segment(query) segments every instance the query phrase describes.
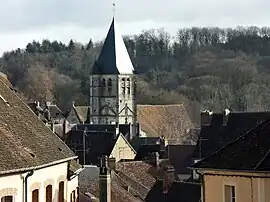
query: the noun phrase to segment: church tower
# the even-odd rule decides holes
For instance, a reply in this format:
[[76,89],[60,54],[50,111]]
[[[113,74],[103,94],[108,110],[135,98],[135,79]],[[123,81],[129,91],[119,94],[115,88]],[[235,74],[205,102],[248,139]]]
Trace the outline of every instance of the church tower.
[[108,32],[99,56],[94,65],[90,77],[90,106],[91,122],[94,124],[111,124],[115,123],[122,124],[130,124],[132,129],[132,133],[135,134],[136,116],[136,82],[134,69],[123,39],[114,18],[113,18]]

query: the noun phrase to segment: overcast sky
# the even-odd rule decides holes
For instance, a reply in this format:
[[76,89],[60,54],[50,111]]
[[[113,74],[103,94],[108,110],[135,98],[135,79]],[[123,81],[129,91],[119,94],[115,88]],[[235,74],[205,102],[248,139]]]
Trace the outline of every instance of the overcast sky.
[[[18,48],[23,48],[29,42],[46,38],[52,40],[60,40],[66,43],[72,38],[77,41],[86,43],[91,38],[95,40],[104,39],[113,14],[112,7],[113,0],[0,0],[0,53],[7,50]],[[270,26],[270,0],[189,0],[185,1],[177,0],[115,0],[116,6],[116,20],[123,34],[134,34],[138,33],[144,29],[157,28],[164,28],[173,35],[178,28],[197,26],[206,26],[235,27],[238,25],[243,25]]]

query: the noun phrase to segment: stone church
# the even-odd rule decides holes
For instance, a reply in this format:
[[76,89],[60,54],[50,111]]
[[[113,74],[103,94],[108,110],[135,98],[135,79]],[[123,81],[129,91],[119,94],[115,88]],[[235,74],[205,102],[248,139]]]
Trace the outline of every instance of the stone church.
[[93,67],[90,77],[90,122],[94,124],[129,124],[132,129],[132,134],[135,134],[136,120],[136,82],[134,68],[120,32],[114,18],[113,18],[112,22],[99,56]]

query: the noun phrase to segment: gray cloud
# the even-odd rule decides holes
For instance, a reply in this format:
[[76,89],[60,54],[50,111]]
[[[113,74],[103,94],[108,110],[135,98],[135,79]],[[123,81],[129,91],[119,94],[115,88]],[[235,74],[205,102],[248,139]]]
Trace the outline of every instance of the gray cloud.
[[[187,1],[171,0],[135,0],[131,1],[123,0],[116,0],[116,18],[122,23],[127,23],[147,21],[153,21],[157,24],[162,23],[179,23],[179,27],[186,26],[191,26],[195,24],[219,26],[229,26],[226,24],[256,24],[260,26],[265,25],[269,25],[270,13],[269,12],[270,4],[269,0],[207,0],[191,0]],[[7,32],[20,30],[37,29],[41,27],[70,24],[85,27],[89,27],[97,29],[106,25],[112,14],[112,0],[31,0],[0,0],[1,5],[0,14],[0,32]]]

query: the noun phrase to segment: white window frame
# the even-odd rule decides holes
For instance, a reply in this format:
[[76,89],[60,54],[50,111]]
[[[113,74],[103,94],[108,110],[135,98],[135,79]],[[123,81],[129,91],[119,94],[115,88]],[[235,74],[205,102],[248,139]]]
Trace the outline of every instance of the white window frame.
[[[225,196],[226,190],[226,186],[233,187],[234,187],[234,198],[233,196],[230,196],[230,201],[228,202],[237,202],[237,196],[236,191],[237,193],[237,188],[236,183],[232,182],[226,182],[224,183],[223,184],[223,202],[227,202],[225,197],[227,196]],[[231,193],[229,194],[231,195]]]

